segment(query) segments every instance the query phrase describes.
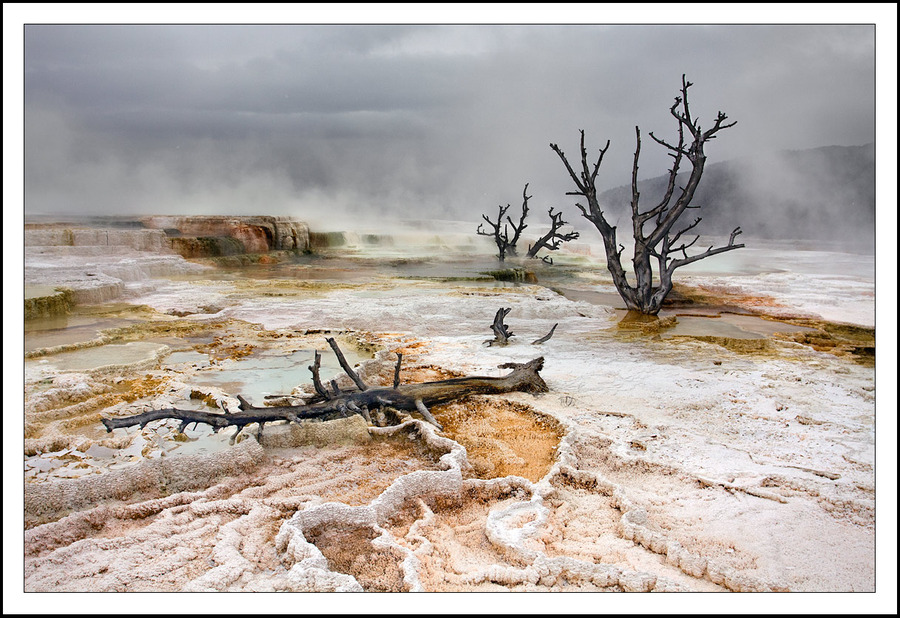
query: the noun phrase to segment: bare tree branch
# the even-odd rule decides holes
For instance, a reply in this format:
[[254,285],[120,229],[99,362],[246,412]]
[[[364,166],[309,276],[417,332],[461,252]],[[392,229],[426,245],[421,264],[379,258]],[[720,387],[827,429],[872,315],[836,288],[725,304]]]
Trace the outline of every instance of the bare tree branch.
[[516,246],[522,232],[527,226],[525,220],[528,214],[528,200],[533,196],[528,196],[527,193],[528,183],[526,183],[523,192],[523,199],[521,215],[518,225],[514,223],[510,217],[507,217],[508,223],[512,226],[514,233],[513,237],[508,243],[508,252],[512,255],[516,255],[517,251],[517,247]]
[[489,340],[484,343],[490,346],[495,344],[502,345],[507,345],[509,339],[515,335],[508,329],[508,327],[504,322],[505,318],[511,310],[511,308],[501,308],[496,312],[491,328],[495,336],[494,340]]
[[715,255],[736,249],[743,248],[745,244],[733,244],[733,239],[729,244],[723,247],[715,248],[710,247],[708,250],[700,254],[681,259],[672,260],[668,269],[669,273],[674,272],[675,269],[711,256]]
[[508,231],[505,227],[501,233],[501,227],[505,215],[510,206],[508,203],[507,206],[498,206],[499,210],[498,217],[496,222],[490,220],[488,216],[483,214],[482,218],[493,228],[493,232],[489,232],[482,229],[483,224],[479,224],[476,234],[491,237],[493,238],[498,248],[500,261],[504,261],[509,244]]
[[284,421],[295,423],[305,420],[323,421],[359,414],[370,421],[369,409],[385,406],[400,410],[420,413],[428,421],[441,428],[427,408],[474,394],[490,394],[512,392],[545,392],[549,389],[538,373],[543,367],[543,356],[526,363],[506,363],[500,367],[512,369],[509,374],[499,377],[474,376],[414,384],[401,385],[396,388],[373,387],[366,390],[341,393],[338,397],[317,403],[294,406],[253,406],[241,397],[240,411],[226,414],[171,408],[152,410],[126,417],[101,419],[108,432],[121,428],[137,425],[142,428],[152,421],[171,418],[181,420],[180,432],[190,423],[202,423],[211,426],[214,432],[231,425],[237,428],[235,436],[247,425],[255,423],[260,425],[259,436],[265,423]]
[[346,373],[361,391],[367,390],[367,386],[349,364],[343,354],[335,340],[332,338],[326,338],[326,340],[329,344],[334,352],[341,366]]
[[535,258],[540,250],[545,249],[552,251],[558,250],[563,242],[568,242],[579,238],[579,232],[575,231],[567,233],[560,233],[559,230],[568,223],[562,219],[562,212],[554,213],[554,209],[552,206],[548,211],[551,221],[551,227],[550,231],[540,238],[532,245],[530,245],[527,254],[527,258]]
[[532,342],[532,345],[539,345],[549,340],[553,335],[558,325],[556,322],[548,333],[548,334]]
[[394,373],[393,388],[396,389],[400,386],[400,373],[402,358],[402,353],[397,352],[397,360]]
[[[632,233],[634,240],[633,274],[635,285],[630,283],[621,262],[623,247],[616,239],[616,228],[607,221],[599,204],[595,181],[600,163],[609,145],[608,141],[592,170],[587,157],[584,132],[580,130],[581,174],[577,174],[559,147],[551,142],[550,147],[558,155],[578,190],[565,194],[583,196],[587,201],[587,206],[575,203],[583,217],[593,223],[603,238],[608,268],[615,284],[628,309],[647,314],[657,314],[666,295],[672,290],[672,274],[677,268],[720,253],[743,247],[733,241],[741,229],[736,227],[726,247],[714,248],[690,257],[686,251],[697,242],[699,236],[689,243],[678,242],[684,234],[699,224],[701,217],[672,235],[672,229],[687,208],[700,208],[691,204],[703,173],[706,160],[704,145],[721,131],[736,125],[720,110],[712,127],[704,132],[690,109],[688,91],[692,85],[683,74],[680,92],[669,111],[678,123],[676,144],[658,137],[651,131],[650,138],[667,150],[674,162],[669,171],[666,190],[661,200],[651,209],[641,212],[639,203],[638,178],[641,138],[639,127],[635,127],[636,143],[632,167],[631,188]],[[679,189],[675,201],[677,178],[684,158],[691,164],[688,180]],[[659,262],[658,281],[654,279],[652,258]],[[645,233],[645,224],[653,220],[653,228]],[[680,253],[683,257],[674,259],[672,253]]]
[[324,398],[329,398],[329,394],[324,387],[321,381],[319,372],[320,368],[321,355],[317,349],[314,354],[314,364],[308,367],[312,374],[312,378],[315,391]]
[[[493,232],[485,231],[481,223],[477,230],[478,235],[493,237],[498,248],[499,257],[500,261],[504,261],[506,256],[517,256],[517,244],[523,231],[527,226],[526,219],[529,213],[528,201],[532,198],[527,193],[528,183],[526,183],[522,193],[523,200],[521,213],[518,223],[505,214],[511,206],[500,207],[499,215],[496,222],[489,219],[486,214],[481,217],[493,228]],[[530,258],[535,258],[541,249],[556,250],[561,246],[562,242],[567,242],[578,238],[578,232],[560,233],[559,229],[568,223],[562,220],[562,214],[553,212],[551,207],[549,213],[551,220],[551,230],[532,245],[530,245],[526,255]],[[506,220],[501,233],[500,228],[504,215]],[[590,175],[590,171],[585,166],[585,174]],[[543,259],[552,265],[552,260]],[[510,227],[513,231],[510,238]],[[593,173],[596,177],[596,167]]]

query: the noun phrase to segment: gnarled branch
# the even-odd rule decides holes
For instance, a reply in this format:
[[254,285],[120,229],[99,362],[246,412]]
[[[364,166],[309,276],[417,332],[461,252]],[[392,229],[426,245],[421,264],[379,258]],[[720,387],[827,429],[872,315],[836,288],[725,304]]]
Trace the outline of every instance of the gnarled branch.
[[307,368],[311,371],[314,388],[317,394],[326,399],[329,398],[329,394],[324,387],[321,381],[319,372],[321,359],[321,354],[317,349],[314,353],[314,363]]
[[499,377],[474,376],[415,384],[397,385],[393,388],[385,387],[370,387],[357,391],[340,391],[322,401],[293,406],[255,406],[239,395],[239,412],[218,413],[174,408],[156,409],[125,417],[101,419],[108,432],[118,429],[137,425],[142,428],[156,420],[173,418],[181,421],[179,431],[183,431],[189,423],[202,423],[211,426],[214,431],[230,426],[238,428],[232,439],[247,425],[255,423],[259,425],[259,437],[265,424],[277,421],[298,422],[305,420],[322,421],[359,414],[371,423],[370,409],[385,407],[421,414],[427,421],[441,427],[428,408],[473,394],[490,394],[510,392],[544,392],[549,389],[539,374],[543,366],[543,356],[524,364],[508,363],[500,367],[513,369],[509,374]]
[[495,344],[502,345],[507,345],[509,339],[515,335],[508,329],[508,327],[504,322],[505,317],[511,310],[511,308],[501,308],[496,312],[491,328],[495,336],[494,340],[489,340],[484,343],[490,346]]
[[367,390],[367,386],[350,366],[336,342],[333,338],[325,338],[334,352],[341,366],[346,373],[361,391]]
[[[523,230],[528,226],[525,222],[529,211],[528,206],[528,201],[532,196],[527,195],[528,183],[526,183],[522,193],[523,199],[521,214],[518,223],[506,214],[511,205],[499,206],[497,222],[492,221],[488,216],[483,214],[482,219],[491,226],[492,231],[483,230],[483,224],[479,224],[476,234],[484,236],[492,237],[498,249],[498,257],[500,261],[505,261],[506,255],[517,256],[517,244]],[[510,237],[510,227],[512,231],[512,237]],[[502,222],[505,216],[506,223]]]
[[556,322],[548,333],[548,334],[532,342],[532,345],[539,345],[549,340],[553,335],[558,325]]
[[[692,115],[688,99],[688,91],[691,85],[683,74],[680,96],[676,96],[669,113],[678,121],[677,143],[659,138],[651,132],[652,139],[667,150],[674,161],[670,170],[665,193],[659,203],[642,213],[639,206],[638,173],[641,150],[641,136],[639,128],[635,127],[636,141],[631,178],[631,214],[634,243],[633,271],[634,285],[629,281],[622,263],[622,248],[616,237],[616,227],[609,224],[600,208],[595,181],[598,167],[610,143],[602,150],[596,164],[591,169],[584,143],[584,131],[580,130],[581,160],[581,174],[577,174],[557,144],[549,144],[564,165],[577,189],[566,194],[584,196],[588,205],[576,204],[583,217],[593,223],[603,239],[608,268],[618,291],[629,310],[652,315],[658,313],[665,298],[673,287],[672,274],[676,268],[719,253],[743,247],[733,241],[741,229],[735,228],[726,247],[710,248],[701,254],[690,256],[686,252],[697,240],[679,243],[681,236],[699,223],[699,219],[672,235],[675,224],[688,208],[698,208],[691,203],[703,173],[706,160],[704,145],[721,131],[735,125],[720,111],[712,127],[705,131],[701,129],[697,118]],[[686,158],[692,164],[687,181],[676,190],[676,180],[682,161]],[[653,257],[659,262],[658,273],[654,274]],[[644,226],[651,221],[654,226],[645,233]],[[673,259],[671,253],[681,254],[681,259]]]
[[517,253],[517,244],[522,232],[527,226],[525,220],[528,214],[528,201],[533,196],[528,196],[527,193],[528,183],[526,183],[523,192],[523,199],[521,215],[518,224],[514,223],[510,217],[507,217],[508,222],[512,227],[514,234],[511,240],[509,240],[507,249],[509,254],[515,256]]
[[551,229],[543,236],[530,246],[526,256],[529,258],[535,258],[540,250],[545,249],[552,251],[558,250],[563,242],[568,242],[579,238],[579,232],[575,231],[567,233],[561,233],[559,230],[568,223],[562,219],[562,212],[554,213],[554,209],[552,206],[548,211],[551,221]]
[[[479,235],[492,237],[498,249],[500,261],[504,261],[508,250],[510,246],[510,242],[508,234],[508,227],[503,224],[503,219],[511,205],[507,204],[507,206],[498,206],[499,210],[498,217],[496,222],[492,221],[488,216],[483,214],[482,217],[486,223],[492,227],[493,231],[489,232],[482,229],[483,224],[479,224],[476,233]],[[503,231],[501,231],[501,225],[503,225]]]
[[402,353],[398,352],[397,355],[397,361],[395,367],[393,383],[393,388],[396,389],[399,387],[400,381],[400,372],[402,360]]

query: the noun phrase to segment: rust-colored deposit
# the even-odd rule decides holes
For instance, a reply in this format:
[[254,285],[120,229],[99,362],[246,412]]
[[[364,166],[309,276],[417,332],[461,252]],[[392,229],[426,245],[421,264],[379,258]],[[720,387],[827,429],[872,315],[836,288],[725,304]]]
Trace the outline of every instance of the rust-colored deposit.
[[512,475],[524,477],[534,483],[545,476],[554,462],[556,450],[564,431],[561,425],[550,417],[539,413],[528,405],[489,397],[471,397],[465,400],[436,407],[434,413],[443,426],[445,434],[465,447],[476,478],[488,479]]

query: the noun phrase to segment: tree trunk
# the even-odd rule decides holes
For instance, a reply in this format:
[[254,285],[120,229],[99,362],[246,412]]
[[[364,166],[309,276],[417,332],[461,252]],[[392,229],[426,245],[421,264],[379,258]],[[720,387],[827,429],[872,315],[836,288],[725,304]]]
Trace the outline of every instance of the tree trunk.
[[[256,423],[260,424],[260,434],[265,423],[277,421],[327,420],[360,414],[370,422],[369,409],[386,407],[409,412],[418,412],[428,421],[440,427],[428,410],[429,406],[445,403],[471,395],[513,392],[544,392],[549,389],[539,373],[543,366],[543,356],[526,363],[507,363],[499,367],[513,369],[507,376],[497,377],[472,376],[417,384],[398,385],[394,387],[365,387],[360,379],[361,390],[343,391],[334,394],[320,393],[312,398],[318,402],[295,406],[256,407],[238,395],[240,412],[224,414],[172,408],[153,410],[122,418],[103,418],[102,422],[110,433],[113,429],[139,425],[143,427],[155,420],[173,418],[181,420],[180,432],[192,423],[210,424],[214,431],[232,425],[237,427],[236,435],[248,424]],[[318,374],[314,371],[314,379],[318,382]],[[347,370],[346,362],[341,365]]]
[[[657,315],[665,298],[672,289],[672,275],[677,268],[714,255],[744,247],[733,240],[741,233],[739,226],[733,230],[727,245],[716,248],[710,247],[702,253],[690,256],[686,252],[700,237],[688,242],[681,241],[682,236],[700,223],[699,217],[676,232],[675,224],[688,208],[698,208],[690,204],[702,177],[706,160],[704,145],[720,131],[734,126],[736,122],[726,123],[727,116],[719,111],[711,128],[703,132],[689,110],[688,89],[692,84],[682,75],[681,96],[676,97],[669,113],[678,121],[678,142],[673,144],[649,134],[657,143],[666,148],[674,159],[665,195],[657,205],[644,211],[639,208],[638,165],[641,148],[640,130],[635,126],[636,142],[632,171],[632,194],[631,209],[632,235],[635,241],[633,262],[635,285],[629,284],[621,263],[622,246],[616,241],[616,227],[609,224],[599,204],[596,187],[596,177],[609,144],[600,150],[599,157],[591,168],[585,146],[584,130],[581,131],[581,170],[577,173],[557,145],[549,144],[561,160],[577,189],[566,194],[582,196],[587,200],[587,206],[576,203],[583,216],[593,223],[603,238],[608,267],[616,287],[628,310],[650,315]],[[691,163],[690,176],[674,202],[679,166],[684,158]],[[651,258],[658,260],[659,282],[655,288]],[[653,228],[648,235],[644,231],[644,225],[652,221]],[[691,141],[686,143],[685,132]]]

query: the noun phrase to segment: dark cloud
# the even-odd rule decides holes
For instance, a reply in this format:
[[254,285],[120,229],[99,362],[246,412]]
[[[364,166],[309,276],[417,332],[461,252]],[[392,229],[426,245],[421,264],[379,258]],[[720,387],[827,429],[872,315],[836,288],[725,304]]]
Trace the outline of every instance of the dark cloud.
[[[517,200],[526,181],[539,203],[569,205],[567,177],[548,144],[553,141],[575,156],[579,129],[586,130],[591,151],[612,141],[601,175],[602,189],[629,181],[635,125],[664,136],[676,127],[668,112],[684,72],[695,85],[690,91],[695,112],[709,123],[720,109],[739,122],[708,148],[711,160],[723,160],[757,152],[874,142],[874,27],[862,25],[808,26],[374,26],[88,26],[28,25],[25,34],[26,213],[72,212],[247,212],[259,208],[274,213],[379,211],[402,215],[475,217],[486,208]],[[663,173],[669,163],[666,154],[646,147],[640,171],[648,177]]]

